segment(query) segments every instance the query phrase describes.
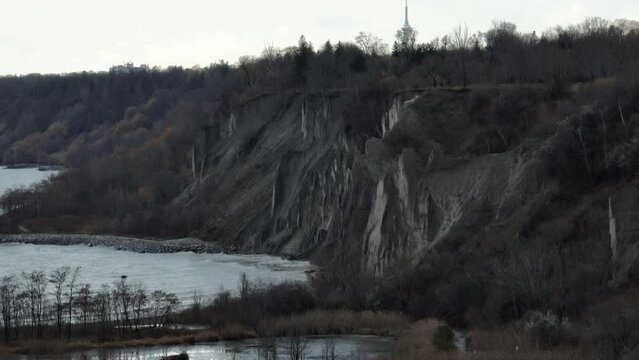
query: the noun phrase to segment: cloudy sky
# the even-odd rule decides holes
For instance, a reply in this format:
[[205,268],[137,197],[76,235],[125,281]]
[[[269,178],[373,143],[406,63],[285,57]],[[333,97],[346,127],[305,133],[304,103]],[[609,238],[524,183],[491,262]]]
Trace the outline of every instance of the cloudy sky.
[[[301,33],[317,45],[329,40],[352,40],[359,31],[371,32],[391,43],[395,30],[403,24],[403,0],[121,0],[0,0],[0,74],[57,73],[87,70],[106,70],[112,65],[130,61],[160,66],[177,65],[187,66],[204,65],[223,59],[234,63],[243,54],[258,55],[267,43],[282,47],[296,43]],[[582,21],[586,16],[598,16],[610,19],[625,18],[639,20],[639,0],[409,0],[411,23],[419,31],[421,42],[446,34],[456,25],[465,23],[471,31],[487,30],[495,18],[515,22],[522,31],[541,31],[558,24],[565,25]]]

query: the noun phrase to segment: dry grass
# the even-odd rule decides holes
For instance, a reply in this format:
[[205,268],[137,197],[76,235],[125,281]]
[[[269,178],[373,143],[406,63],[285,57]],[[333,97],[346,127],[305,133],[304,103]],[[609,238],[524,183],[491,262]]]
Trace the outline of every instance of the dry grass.
[[476,330],[470,333],[471,344],[467,353],[451,353],[439,352],[432,344],[432,338],[435,331],[442,323],[435,320],[423,320],[412,325],[409,330],[402,334],[399,338],[393,360],[490,360],[580,360],[585,359],[574,350],[542,351],[537,349],[522,333],[513,328],[508,328],[486,331]]
[[422,320],[415,323],[398,338],[395,359],[418,359],[427,354],[431,355],[437,353],[437,351],[433,345],[431,340],[437,328],[444,323],[434,320]]
[[49,340],[45,341],[30,340],[32,341],[23,342],[19,344],[19,345],[12,349],[12,352],[22,354],[51,354],[64,352],[66,350],[63,344]]
[[79,341],[63,344],[52,341],[37,341],[21,344],[20,348],[15,349],[0,347],[0,355],[15,352],[30,354],[47,354],[82,351],[99,348],[116,348],[162,346],[245,339],[261,336],[287,336],[292,330],[302,335],[352,334],[398,336],[397,345],[393,360],[578,360],[586,359],[575,350],[540,351],[519,331],[513,327],[491,330],[474,330],[469,335],[471,341],[468,354],[439,352],[432,344],[433,335],[442,322],[435,320],[422,320],[411,325],[406,317],[397,313],[378,312],[322,311],[318,310],[295,316],[267,321],[263,324],[264,330],[257,332],[240,324],[230,324],[216,330],[209,330],[180,335],[168,335],[157,338],[147,338],[109,342]]
[[341,310],[337,311],[324,311],[318,310],[291,317],[274,319],[262,322],[259,332],[244,325],[233,323],[226,324],[218,328],[184,334],[166,335],[159,337],[146,337],[138,339],[125,339],[106,342],[101,342],[90,339],[83,339],[68,343],[58,342],[54,340],[31,341],[19,344],[16,348],[6,348],[8,353],[14,352],[28,354],[47,354],[82,351],[100,348],[111,349],[118,348],[160,346],[203,343],[224,340],[238,340],[263,336],[288,336],[292,330],[301,335],[350,334],[395,336],[406,330],[410,324],[408,318],[401,314],[388,312],[357,312]]
[[417,354],[410,357],[394,357],[394,360],[480,360],[581,360],[585,359],[574,352],[550,352],[546,351],[530,352],[502,351],[497,351],[493,352],[461,353],[446,353],[424,354]]
[[369,311],[361,312],[357,312],[342,310],[325,311],[323,310],[317,310],[287,318],[274,319],[263,323],[260,327],[264,335],[271,336],[285,336],[291,331],[304,335],[350,334],[367,335],[395,336],[409,327],[410,323],[407,317],[398,313],[388,312],[373,312]]
[[512,326],[488,330],[474,330],[469,333],[469,337],[471,340],[469,347],[469,352],[482,352],[518,350],[527,352],[539,350],[537,346],[531,342],[526,335]]
[[[221,329],[215,331],[211,330],[201,331],[193,333],[181,335],[166,335],[158,338],[148,337],[137,339],[102,342],[87,340],[76,341],[68,343],[62,343],[54,341],[34,341],[23,343],[15,348],[6,348],[6,353],[39,354],[48,354],[83,351],[100,348],[105,349],[111,349],[135,347],[141,347],[164,346],[190,344],[209,342],[214,342],[222,340],[236,340],[257,337],[256,332],[240,325],[228,325]],[[0,354],[2,354],[4,348],[0,348]]]
[[226,324],[217,330],[220,338],[224,340],[238,340],[258,337],[258,333],[254,330],[244,325],[238,324]]
[[9,354],[13,353],[14,349],[3,345],[0,345],[0,355],[5,354]]

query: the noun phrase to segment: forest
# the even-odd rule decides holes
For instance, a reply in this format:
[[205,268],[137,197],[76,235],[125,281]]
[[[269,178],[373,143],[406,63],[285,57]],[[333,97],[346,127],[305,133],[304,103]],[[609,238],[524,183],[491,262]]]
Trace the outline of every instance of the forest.
[[81,273],[81,268],[62,267],[50,273],[38,271],[16,275],[5,276],[0,279],[0,312],[2,323],[2,333],[5,344],[22,343],[34,340],[52,339],[69,340],[91,335],[101,339],[113,339],[120,336],[140,335],[143,331],[159,332],[167,326],[168,317],[179,309],[180,302],[175,294],[159,290],[148,293],[141,285],[131,284],[125,276],[111,284],[104,284],[98,289],[92,289],[90,284],[81,284],[79,280]]
[[[350,117],[357,123],[356,132],[369,131],[371,110],[386,96],[429,88],[535,85],[543,89],[543,101],[571,100],[571,85],[590,83],[598,79],[636,79],[639,59],[639,25],[630,21],[610,22],[591,17],[581,24],[564,28],[558,27],[539,34],[520,33],[514,24],[499,21],[485,33],[470,34],[465,27],[458,27],[450,34],[426,43],[396,44],[391,55],[374,35],[361,33],[355,42],[326,43],[316,48],[301,37],[298,45],[284,49],[266,48],[260,57],[243,57],[234,65],[222,62],[203,68],[184,69],[177,67],[130,73],[83,73],[64,75],[36,75],[0,78],[0,159],[3,164],[41,164],[62,165],[70,169],[61,176],[37,188],[9,193],[0,202],[7,213],[0,221],[5,230],[25,219],[27,228],[43,231],[66,231],[171,236],[195,233],[203,227],[206,208],[178,216],[169,205],[198,178],[196,169],[203,159],[212,135],[220,131],[221,121],[240,105],[266,94],[299,92],[323,94],[342,92],[367,94],[366,99],[351,95]],[[496,116],[508,117],[521,109],[505,105]],[[527,98],[516,106],[526,106]]]

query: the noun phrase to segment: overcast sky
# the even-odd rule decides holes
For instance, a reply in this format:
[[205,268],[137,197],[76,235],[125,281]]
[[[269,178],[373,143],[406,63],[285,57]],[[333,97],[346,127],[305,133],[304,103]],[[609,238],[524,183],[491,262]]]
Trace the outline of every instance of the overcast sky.
[[[321,44],[327,41],[352,40],[359,31],[371,32],[391,43],[395,31],[403,24],[404,0],[122,0],[0,0],[0,74],[57,73],[87,70],[106,70],[112,65],[130,61],[160,66],[179,65],[190,67],[196,65],[204,66],[222,59],[233,62],[243,54],[258,55],[268,42],[280,47],[295,44],[302,33],[313,43]],[[409,0],[411,24],[419,31],[421,42],[450,32],[456,25],[465,23],[471,31],[487,30],[495,18],[515,22],[522,31],[541,31],[558,24],[564,25],[579,22],[589,15],[610,19],[625,18],[639,20],[639,0]]]

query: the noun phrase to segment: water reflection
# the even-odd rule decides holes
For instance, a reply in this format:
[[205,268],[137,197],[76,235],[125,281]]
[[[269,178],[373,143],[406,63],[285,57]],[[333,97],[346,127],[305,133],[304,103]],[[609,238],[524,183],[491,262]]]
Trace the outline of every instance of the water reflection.
[[17,357],[10,360],[42,359],[61,360],[159,360],[167,356],[176,355],[187,353],[190,360],[251,360],[262,359],[267,360],[282,359],[290,359],[293,351],[303,355],[306,360],[333,359],[348,360],[352,359],[359,360],[389,359],[395,346],[395,339],[386,337],[364,336],[341,336],[339,337],[315,337],[305,338],[293,344],[290,339],[283,338],[275,340],[261,339],[256,339],[234,342],[223,342],[186,346],[153,347],[145,348],[92,351],[54,357]]

